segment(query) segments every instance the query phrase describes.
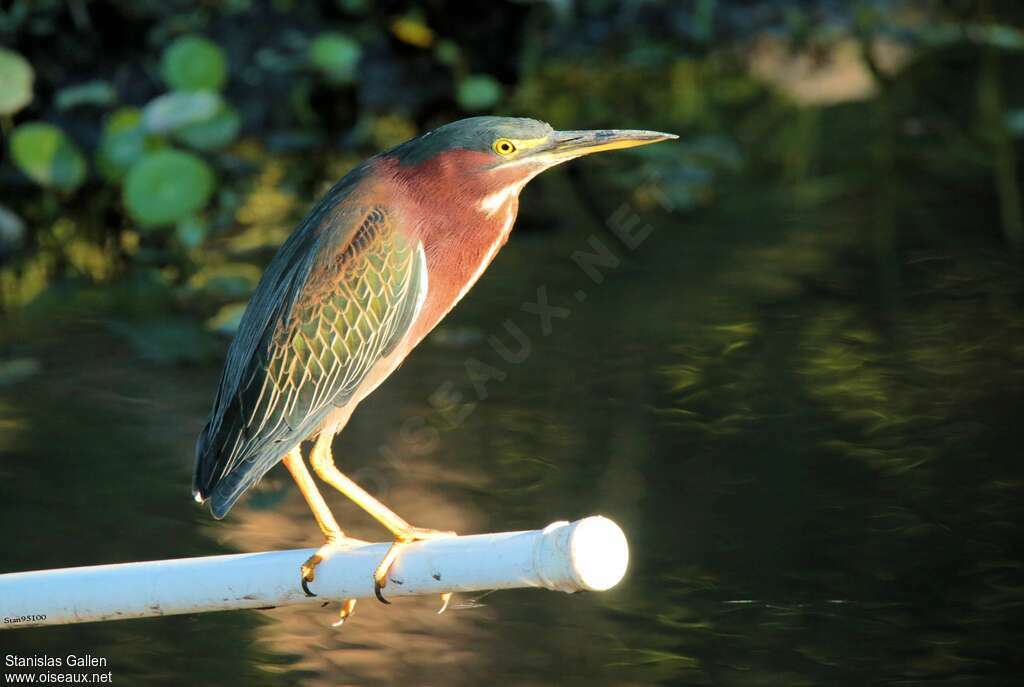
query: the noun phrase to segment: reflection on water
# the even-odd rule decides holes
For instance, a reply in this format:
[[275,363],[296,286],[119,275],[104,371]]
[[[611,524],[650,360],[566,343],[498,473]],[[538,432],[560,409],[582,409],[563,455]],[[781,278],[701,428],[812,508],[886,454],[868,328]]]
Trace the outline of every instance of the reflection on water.
[[[415,524],[469,533],[539,527],[557,519],[601,513],[618,520],[630,536],[633,559],[627,580],[610,593],[569,596],[526,589],[458,600],[462,605],[437,617],[435,599],[362,602],[341,632],[330,627],[337,609],[282,609],[3,633],[4,650],[35,654],[85,649],[110,658],[116,678],[129,684],[561,684],[919,684],[938,681],[1002,684],[1022,668],[1016,635],[1024,594],[1019,551],[1023,476],[1018,445],[1024,354],[1019,270],[988,253],[974,263],[935,249],[903,263],[901,301],[879,297],[870,264],[849,257],[865,218],[848,206],[829,214],[756,189],[736,189],[736,199],[696,218],[647,211],[656,231],[597,286],[570,259],[600,227],[583,216],[554,232],[520,232],[446,326],[361,408],[334,447],[337,458]],[[316,545],[319,535],[297,491],[278,468],[222,522],[214,522],[188,498],[192,443],[208,408],[216,368],[164,368],[141,360],[90,322],[64,322],[23,346],[42,366],[36,375],[0,389],[1,569],[10,570]],[[381,530],[341,498],[332,498],[339,519],[354,537],[381,539]],[[495,335],[511,346],[506,317],[530,338],[524,361],[508,363],[488,342]],[[544,335],[541,321],[519,307],[541,288],[564,312]],[[466,360],[492,368],[481,402]],[[556,202],[531,189],[523,204]]]

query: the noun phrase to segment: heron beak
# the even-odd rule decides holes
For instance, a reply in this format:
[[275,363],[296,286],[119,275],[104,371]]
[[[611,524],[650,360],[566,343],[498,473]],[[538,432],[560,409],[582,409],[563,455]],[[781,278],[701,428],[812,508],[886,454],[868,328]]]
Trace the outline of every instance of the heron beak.
[[639,130],[583,130],[579,131],[556,131],[551,138],[551,145],[544,152],[553,158],[561,160],[574,158],[598,152],[635,147],[679,138],[677,135],[662,132]]

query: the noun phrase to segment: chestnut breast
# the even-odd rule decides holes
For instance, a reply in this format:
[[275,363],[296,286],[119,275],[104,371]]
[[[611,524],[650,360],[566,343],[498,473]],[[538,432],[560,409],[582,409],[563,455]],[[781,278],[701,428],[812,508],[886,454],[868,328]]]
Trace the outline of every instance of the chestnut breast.
[[492,171],[466,175],[465,169],[488,161],[486,154],[467,151],[450,151],[441,154],[398,177],[404,192],[400,194],[400,211],[404,224],[415,227],[415,236],[423,243],[429,277],[427,294],[421,310],[401,347],[408,351],[421,341],[455,305],[476,282],[507,240],[517,215],[519,192],[532,175],[524,178],[524,170]]

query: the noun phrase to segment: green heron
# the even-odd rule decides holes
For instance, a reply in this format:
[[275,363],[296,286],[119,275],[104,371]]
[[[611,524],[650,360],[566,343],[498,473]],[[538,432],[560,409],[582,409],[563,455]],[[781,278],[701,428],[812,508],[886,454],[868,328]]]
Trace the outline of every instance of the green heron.
[[[318,476],[370,514],[393,534],[395,541],[373,575],[379,600],[390,568],[404,543],[455,534],[412,526],[338,470],[332,456],[332,439],[344,427],[358,403],[379,386],[470,289],[507,239],[517,213],[519,193],[528,181],[548,168],[589,153],[643,145],[674,138],[672,134],[632,130],[555,131],[546,123],[524,118],[474,117],[448,124],[365,161],[337,182],[281,247],[268,266],[244,314],[228,353],[210,417],[197,441],[193,493],[198,502],[210,501],[213,517],[222,519],[240,496],[278,462],[283,462],[296,482],[327,541],[301,568],[301,586],[308,595],[316,568],[331,547],[347,541],[302,460],[300,444],[316,436],[308,461]],[[354,600],[344,601],[339,624],[352,612]]]

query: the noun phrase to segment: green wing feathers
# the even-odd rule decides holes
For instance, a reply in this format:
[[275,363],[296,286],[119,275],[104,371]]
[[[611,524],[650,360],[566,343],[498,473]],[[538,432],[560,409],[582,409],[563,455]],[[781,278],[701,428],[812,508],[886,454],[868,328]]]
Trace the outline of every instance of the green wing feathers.
[[[297,254],[290,257],[300,274],[290,274],[275,263],[286,252],[287,244],[270,265],[243,319],[238,339],[231,348],[212,416],[198,443],[194,491],[199,499],[211,498],[214,516],[222,517],[241,494],[295,446],[317,430],[331,410],[349,401],[374,365],[391,352],[411,326],[428,286],[422,244],[408,240],[385,207],[376,206],[344,213],[355,221],[337,227],[338,218],[329,219],[335,226],[316,234],[310,220],[298,232],[308,231],[313,239],[304,251],[316,251],[304,268]],[[256,317],[264,329],[256,336],[245,320]],[[268,318],[265,311],[271,306],[277,310]]]
[[[299,429],[309,416],[325,404],[340,405],[351,396],[374,363],[389,353],[398,333],[405,333],[418,299],[420,249],[409,242],[391,225],[383,209],[373,208],[341,256],[328,259],[308,285],[288,321],[281,323],[273,339],[261,401],[253,411],[252,420],[262,430],[271,419],[278,417],[294,430]],[[274,411],[282,403],[283,413]]]

